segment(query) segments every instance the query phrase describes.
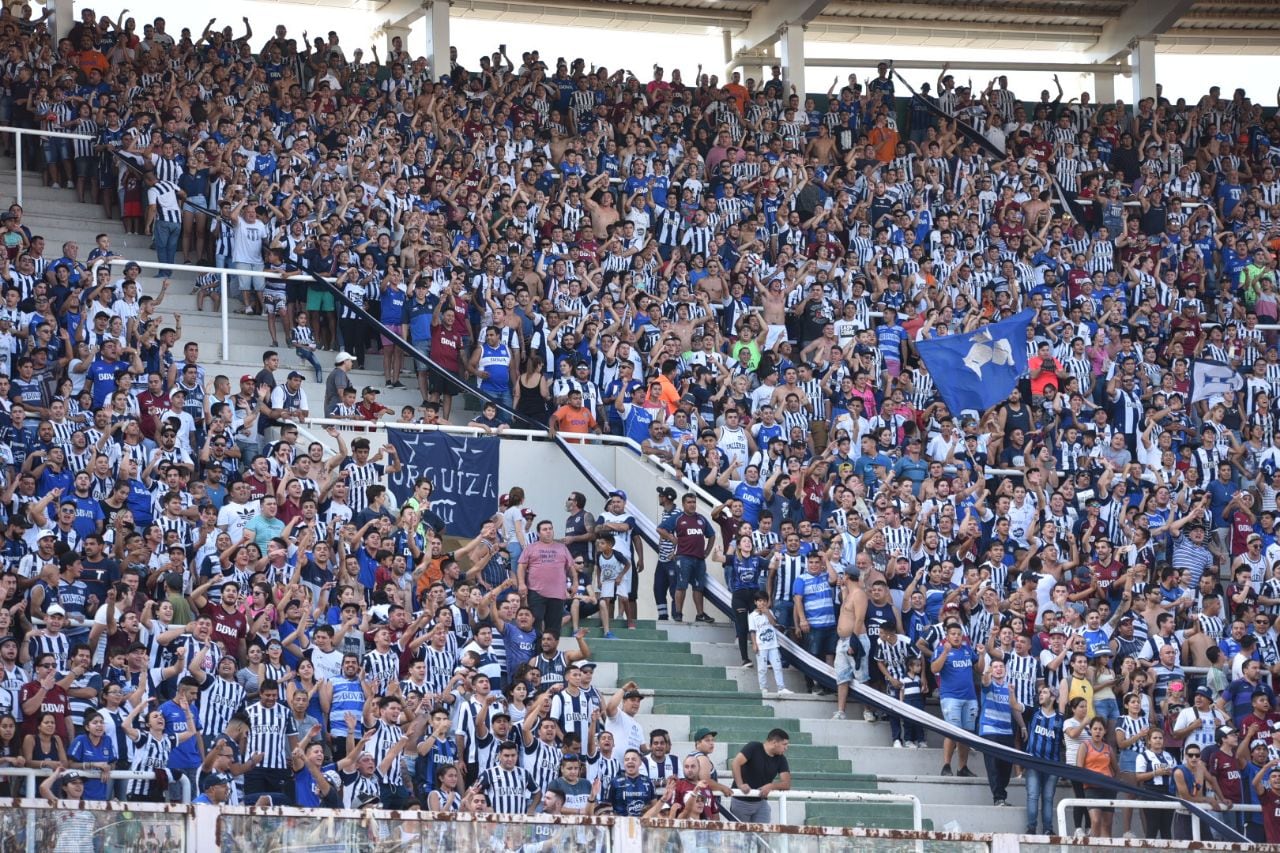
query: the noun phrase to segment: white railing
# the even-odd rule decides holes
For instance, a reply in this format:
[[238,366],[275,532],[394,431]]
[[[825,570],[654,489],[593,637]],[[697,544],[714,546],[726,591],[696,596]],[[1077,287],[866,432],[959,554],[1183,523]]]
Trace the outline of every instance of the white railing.
[[0,126],[0,132],[12,133],[16,136],[15,145],[16,175],[16,200],[19,205],[23,205],[23,136],[60,138],[76,140],[96,140],[95,136],[67,132],[30,129],[7,126]]
[[147,261],[119,256],[107,258],[99,258],[94,261],[89,272],[90,290],[96,284],[98,268],[115,264],[135,263],[142,269],[165,270],[179,270],[198,273],[214,273],[220,275],[221,356],[223,361],[230,361],[229,328],[229,307],[228,302],[229,276],[245,276],[264,279],[283,279],[279,273],[262,271],[231,269],[209,266]]
[[[812,801],[864,803],[882,803],[909,804],[912,809],[912,830],[921,831],[923,827],[923,815],[921,799],[913,794],[902,794],[792,790],[782,790],[775,793],[779,803],[779,812],[778,823],[786,825],[790,824],[788,806],[790,801],[808,802]],[[759,795],[757,790],[753,795]]]
[[[25,778],[25,797],[32,799],[37,797],[37,778],[51,776],[54,771],[48,768],[0,767],[0,777]],[[113,781],[146,780],[154,780],[156,774],[152,771],[137,771],[111,770],[108,777]],[[186,775],[177,775],[176,779],[182,792],[182,803],[190,803],[192,798],[191,781]],[[76,770],[86,777],[101,778],[101,771],[86,770]]]
[[[1115,799],[1096,799],[1067,797],[1060,800],[1057,804],[1057,823],[1059,836],[1067,837],[1071,834],[1068,828],[1068,809],[1077,807],[1086,808],[1157,810],[1174,811],[1185,815],[1189,813],[1181,802],[1167,801]],[[1236,804],[1229,811],[1234,812],[1261,812],[1261,806],[1254,804]],[[1200,819],[1192,819],[1191,824],[1192,841],[1200,842]],[[1213,813],[1215,810],[1205,806],[1206,811]]]

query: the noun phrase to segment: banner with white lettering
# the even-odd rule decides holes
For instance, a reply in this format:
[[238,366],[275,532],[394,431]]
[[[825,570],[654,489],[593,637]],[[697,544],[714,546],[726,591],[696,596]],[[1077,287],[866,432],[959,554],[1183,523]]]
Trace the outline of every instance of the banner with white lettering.
[[500,439],[486,436],[460,436],[439,432],[397,429],[390,426],[387,434],[402,463],[401,471],[389,475],[389,488],[400,506],[413,495],[414,485],[419,477],[427,477],[433,485],[431,509],[442,517],[449,534],[466,537],[478,535],[481,526],[497,511]]

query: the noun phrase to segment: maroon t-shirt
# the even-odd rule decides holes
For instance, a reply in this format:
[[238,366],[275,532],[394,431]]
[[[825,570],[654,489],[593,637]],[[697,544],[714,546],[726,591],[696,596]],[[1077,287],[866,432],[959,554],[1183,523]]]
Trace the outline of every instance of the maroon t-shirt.
[[247,621],[245,616],[242,612],[234,611],[229,612],[220,604],[211,603],[207,603],[201,611],[202,615],[208,616],[213,623],[211,637],[216,642],[220,642],[226,654],[238,658],[242,640],[247,631]]
[[1233,803],[1242,803],[1242,781],[1239,763],[1222,749],[1216,749],[1209,752],[1207,768],[1216,778],[1223,797]]
[[[23,734],[36,734],[37,718],[45,712],[52,712],[57,718],[57,734],[62,738],[64,745],[70,745],[70,735],[68,723],[68,695],[62,687],[55,684],[45,695],[39,708],[32,713],[26,714],[21,729]],[[19,692],[19,706],[23,704],[38,692],[40,686],[38,682],[32,681],[23,685]]]

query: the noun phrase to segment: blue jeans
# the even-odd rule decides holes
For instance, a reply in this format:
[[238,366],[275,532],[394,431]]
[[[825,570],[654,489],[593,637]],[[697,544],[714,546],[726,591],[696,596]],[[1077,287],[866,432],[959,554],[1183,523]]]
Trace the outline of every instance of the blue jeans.
[[[153,234],[158,262],[165,264],[173,264],[175,260],[182,226],[180,222],[155,221]],[[161,268],[158,273],[162,276],[172,275],[173,270],[168,268]]]
[[1054,834],[1054,806],[1057,776],[1027,766],[1024,771],[1027,792],[1026,805],[1026,830],[1028,834],[1037,834],[1037,806],[1039,809],[1039,827],[1045,834]]

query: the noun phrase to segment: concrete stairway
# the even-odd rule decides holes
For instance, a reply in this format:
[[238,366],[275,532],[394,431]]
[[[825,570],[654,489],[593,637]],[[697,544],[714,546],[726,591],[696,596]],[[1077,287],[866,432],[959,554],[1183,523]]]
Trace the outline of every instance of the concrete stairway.
[[[23,183],[24,205],[23,223],[34,234],[46,238],[45,256],[52,261],[61,256],[61,245],[69,239],[79,244],[81,262],[86,259],[99,232],[109,235],[113,250],[130,260],[157,261],[148,236],[126,234],[121,221],[103,219],[100,204],[78,203],[74,190],[43,187],[40,175],[26,170]],[[233,313],[241,305],[233,283],[229,319],[229,359],[221,358],[221,316],[207,305],[204,312],[197,311],[192,286],[196,274],[178,271],[158,312],[171,322],[174,312],[182,314],[183,342],[194,341],[200,345],[201,361],[213,374],[224,373],[232,378],[234,389],[241,374],[258,372],[262,367],[261,354],[271,346],[265,317]],[[366,359],[366,371],[351,371],[351,380],[359,389],[367,385],[380,389],[380,403],[392,408],[398,418],[400,406],[420,404],[415,375],[405,370],[400,377],[405,389],[386,388],[380,355],[370,354]],[[323,384],[314,382],[314,371],[303,363],[286,344],[288,338],[280,331],[281,366],[276,379],[282,381],[290,370],[296,368],[306,376],[305,386],[315,416],[322,415]],[[0,157],[0,200],[5,208],[16,199],[14,159]],[[154,270],[144,270],[140,279],[145,294],[158,295],[161,284]],[[459,424],[469,421],[475,412],[464,408],[468,397],[456,396],[452,421]],[[334,352],[319,351],[316,355],[326,375],[332,367]],[[113,266],[117,276],[122,272],[123,263]]]
[[[940,830],[952,822],[965,832],[1021,832],[1024,828],[1024,785],[1017,779],[1009,786],[1014,807],[993,807],[981,756],[975,753],[968,764],[979,778],[940,777],[941,743],[931,735],[927,750],[893,749],[887,722],[864,723],[861,706],[850,704],[848,721],[831,720],[834,698],[805,694],[802,676],[788,668],[785,677],[794,697],[762,698],[754,669],[741,670],[733,629],[722,620],[712,627],[642,620],[636,630],[614,627],[618,640],[604,640],[598,628],[589,628],[592,659],[599,664],[594,682],[602,691],[633,680],[651,697],[642,702],[641,717],[646,729],[665,728],[672,734],[674,754],[683,755],[692,750],[692,733],[703,725],[719,732],[714,759],[722,779],[731,778],[727,764],[746,741],[763,739],[770,728],[781,727],[792,735],[788,755],[796,790],[855,792],[910,793],[921,798],[927,826]],[[911,813],[909,805],[817,801],[789,803],[789,822],[796,824],[911,828]]]

